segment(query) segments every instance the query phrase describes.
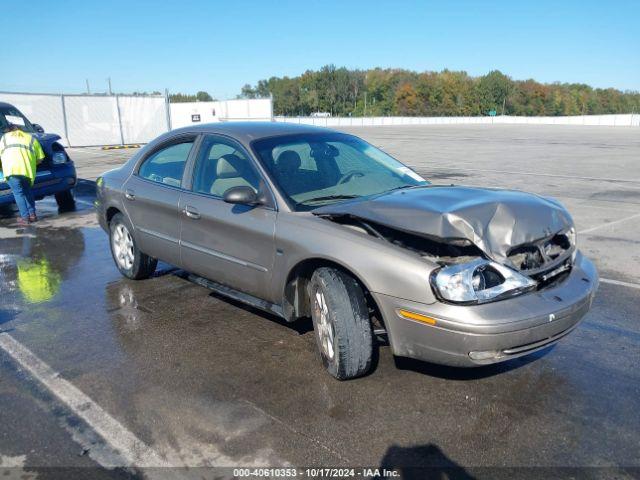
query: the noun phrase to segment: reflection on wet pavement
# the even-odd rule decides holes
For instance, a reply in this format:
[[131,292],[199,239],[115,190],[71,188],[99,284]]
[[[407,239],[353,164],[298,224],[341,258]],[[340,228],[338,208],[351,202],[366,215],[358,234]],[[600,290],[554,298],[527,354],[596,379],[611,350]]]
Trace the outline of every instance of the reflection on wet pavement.
[[68,276],[70,271],[77,263],[84,250],[84,236],[80,230],[69,228],[57,228],[48,230],[47,235],[39,235],[36,229],[29,233],[2,240],[2,252],[0,256],[0,278],[2,282],[0,289],[3,300],[3,305],[16,307],[22,304],[38,304],[52,299],[58,292],[63,279]]

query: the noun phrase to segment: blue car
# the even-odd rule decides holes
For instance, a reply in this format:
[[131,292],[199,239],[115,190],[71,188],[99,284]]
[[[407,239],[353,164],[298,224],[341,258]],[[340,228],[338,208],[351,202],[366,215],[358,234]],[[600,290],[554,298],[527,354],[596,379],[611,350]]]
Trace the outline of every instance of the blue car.
[[[45,134],[43,128],[37,124],[33,124],[15,107],[7,103],[0,102],[0,133],[9,123],[20,123],[22,129],[34,135],[40,143],[46,156],[44,160],[38,165],[33,191],[35,197],[38,201],[47,196],[54,195],[60,210],[66,211],[75,208],[75,202],[72,190],[76,186],[77,179],[75,167],[64,148],[58,141],[61,137],[55,134]],[[0,207],[14,204],[14,197],[0,169]]]

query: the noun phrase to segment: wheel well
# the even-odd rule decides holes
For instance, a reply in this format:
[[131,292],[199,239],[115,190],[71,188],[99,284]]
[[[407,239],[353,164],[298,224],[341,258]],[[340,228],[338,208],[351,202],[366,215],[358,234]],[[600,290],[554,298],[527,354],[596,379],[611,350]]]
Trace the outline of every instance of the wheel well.
[[297,264],[289,273],[286,283],[284,292],[283,305],[284,316],[287,321],[294,321],[299,318],[310,316],[310,307],[306,293],[307,286],[315,270],[322,267],[328,267],[340,270],[354,278],[362,288],[370,311],[382,322],[380,311],[364,282],[359,279],[352,271],[337,263],[326,259],[317,258],[305,260]]
[[106,212],[106,219],[107,225],[108,225],[113,217],[114,216],[118,213],[122,213],[117,208],[113,207],[109,207]]

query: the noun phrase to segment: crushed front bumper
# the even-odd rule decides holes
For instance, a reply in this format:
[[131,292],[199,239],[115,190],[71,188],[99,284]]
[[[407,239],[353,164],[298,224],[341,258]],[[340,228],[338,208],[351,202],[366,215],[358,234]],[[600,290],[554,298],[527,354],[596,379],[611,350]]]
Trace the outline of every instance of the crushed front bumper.
[[[442,303],[424,304],[377,293],[372,294],[382,312],[393,354],[451,366],[470,367],[500,362],[528,354],[552,344],[572,331],[589,310],[598,285],[598,275],[592,263],[578,251],[571,273],[560,283],[542,290],[500,301],[477,305],[455,305]],[[398,313],[401,309],[427,316],[435,320],[435,326],[402,317]]]

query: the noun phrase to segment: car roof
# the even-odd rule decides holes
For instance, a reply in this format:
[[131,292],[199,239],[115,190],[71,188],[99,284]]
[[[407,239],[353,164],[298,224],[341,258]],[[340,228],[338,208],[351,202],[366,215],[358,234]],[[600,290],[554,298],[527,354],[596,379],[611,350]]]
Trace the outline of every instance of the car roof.
[[8,103],[4,102],[0,102],[0,107],[10,107],[15,108],[14,106]]
[[321,133],[336,132],[333,130],[315,126],[281,122],[248,122],[225,122],[194,125],[174,130],[169,133],[170,135],[193,132],[229,135],[245,143],[262,138],[294,134],[313,133]]

